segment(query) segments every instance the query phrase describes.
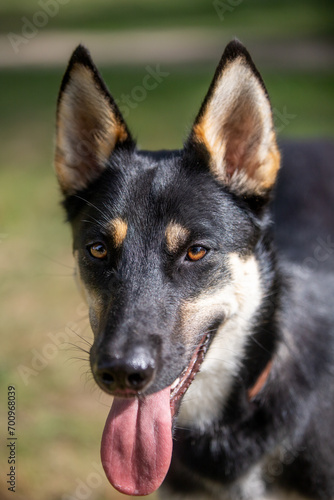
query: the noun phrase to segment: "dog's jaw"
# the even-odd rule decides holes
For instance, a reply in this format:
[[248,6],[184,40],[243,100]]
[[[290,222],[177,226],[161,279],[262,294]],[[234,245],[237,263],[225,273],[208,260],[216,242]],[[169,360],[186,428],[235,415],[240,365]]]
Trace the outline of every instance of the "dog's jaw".
[[[199,372],[182,399],[177,423],[186,427],[194,427],[203,430],[212,424],[220,414],[222,407],[226,402],[241,366],[244,353],[251,332],[252,320],[261,303],[263,295],[258,261],[252,256],[245,260],[234,254],[230,256],[230,265],[232,270],[234,286],[227,287],[216,300],[220,304],[225,303],[226,321],[220,326],[204,359]],[[220,384],[213,384],[212,380],[220,379]]]
[[190,362],[180,376],[175,380],[171,386],[170,401],[172,417],[177,413],[180,403],[184,395],[193,381],[197,373],[198,373],[205,358],[206,353],[209,347],[210,343],[212,337],[210,333],[206,333],[202,338],[192,357]]

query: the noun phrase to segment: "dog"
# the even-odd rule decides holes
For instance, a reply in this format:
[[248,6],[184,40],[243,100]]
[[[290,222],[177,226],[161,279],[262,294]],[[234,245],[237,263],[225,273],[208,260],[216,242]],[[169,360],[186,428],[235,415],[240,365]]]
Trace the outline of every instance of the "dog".
[[[147,495],[158,489],[162,500],[201,500],[334,499],[334,338],[332,213],[333,201],[325,200],[308,172],[319,169],[310,152],[301,157],[291,145],[284,190],[278,180],[281,161],[267,89],[247,50],[237,39],[228,44],[182,151],[139,151],[122,116],[85,47],[80,45],[72,55],[58,96],[55,167],[67,216],[73,231],[73,248],[78,283],[87,302],[94,340],[90,353],[91,371],[99,387],[114,398],[102,437],[101,456],[106,476],[116,489],[128,495]],[[334,174],[327,172],[322,187],[327,193]],[[325,211],[314,220],[314,204],[322,204]],[[321,233],[328,250],[314,236]],[[312,235],[307,222],[319,232]],[[275,189],[279,200],[273,202]]]

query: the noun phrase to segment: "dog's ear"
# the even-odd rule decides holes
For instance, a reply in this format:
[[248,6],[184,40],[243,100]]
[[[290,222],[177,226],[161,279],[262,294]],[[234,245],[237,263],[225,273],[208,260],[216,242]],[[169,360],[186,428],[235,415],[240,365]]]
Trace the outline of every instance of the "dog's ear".
[[134,145],[131,136],[116,104],[109,93],[88,52],[83,46],[79,45],[73,53],[63,79],[58,99],[55,164],[55,168],[62,191],[67,196],[86,188],[92,182],[99,177],[105,168],[109,158],[116,147]]
[[214,78],[195,122],[187,145],[204,151],[209,163],[210,169],[219,182],[227,186],[236,194],[246,196],[262,196],[269,192],[275,181],[280,162],[280,157],[276,142],[270,103],[265,86],[249,54],[241,43],[235,40],[228,45],[217,68]]

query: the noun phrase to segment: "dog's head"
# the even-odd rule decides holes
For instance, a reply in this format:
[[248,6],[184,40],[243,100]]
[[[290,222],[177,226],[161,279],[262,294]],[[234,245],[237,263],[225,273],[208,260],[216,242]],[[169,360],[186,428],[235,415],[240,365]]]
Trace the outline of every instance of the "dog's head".
[[[201,367],[195,381],[200,384],[206,371],[220,370],[229,381],[245,349],[247,332],[264,295],[258,246],[267,224],[266,208],[279,167],[279,155],[276,144],[270,105],[264,85],[248,53],[239,42],[234,41],[226,48],[206,97],[183,149],[169,152],[147,152],[138,150],[115,102],[109,93],[87,51],[81,46],[74,52],[63,80],[58,102],[57,125],[56,171],[64,197],[64,203],[72,228],[78,280],[89,305],[91,326],[95,337],[91,352],[91,366],[94,377],[101,388],[114,396],[122,398],[145,397],[168,390],[173,413]],[[217,350],[210,361],[211,349]],[[215,366],[217,351],[220,364]]]

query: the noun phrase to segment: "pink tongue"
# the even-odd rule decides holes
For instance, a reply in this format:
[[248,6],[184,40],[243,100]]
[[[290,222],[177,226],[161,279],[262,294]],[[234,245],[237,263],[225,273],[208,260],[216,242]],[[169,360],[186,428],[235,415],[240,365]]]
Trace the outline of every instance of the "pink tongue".
[[142,401],[135,398],[127,399],[115,398],[108,416],[102,437],[101,452],[102,463],[107,477],[111,484],[120,492],[129,495],[147,495],[153,492],[160,486],[168,471],[170,464],[172,452],[171,414],[170,403],[170,387],[146,397]]

